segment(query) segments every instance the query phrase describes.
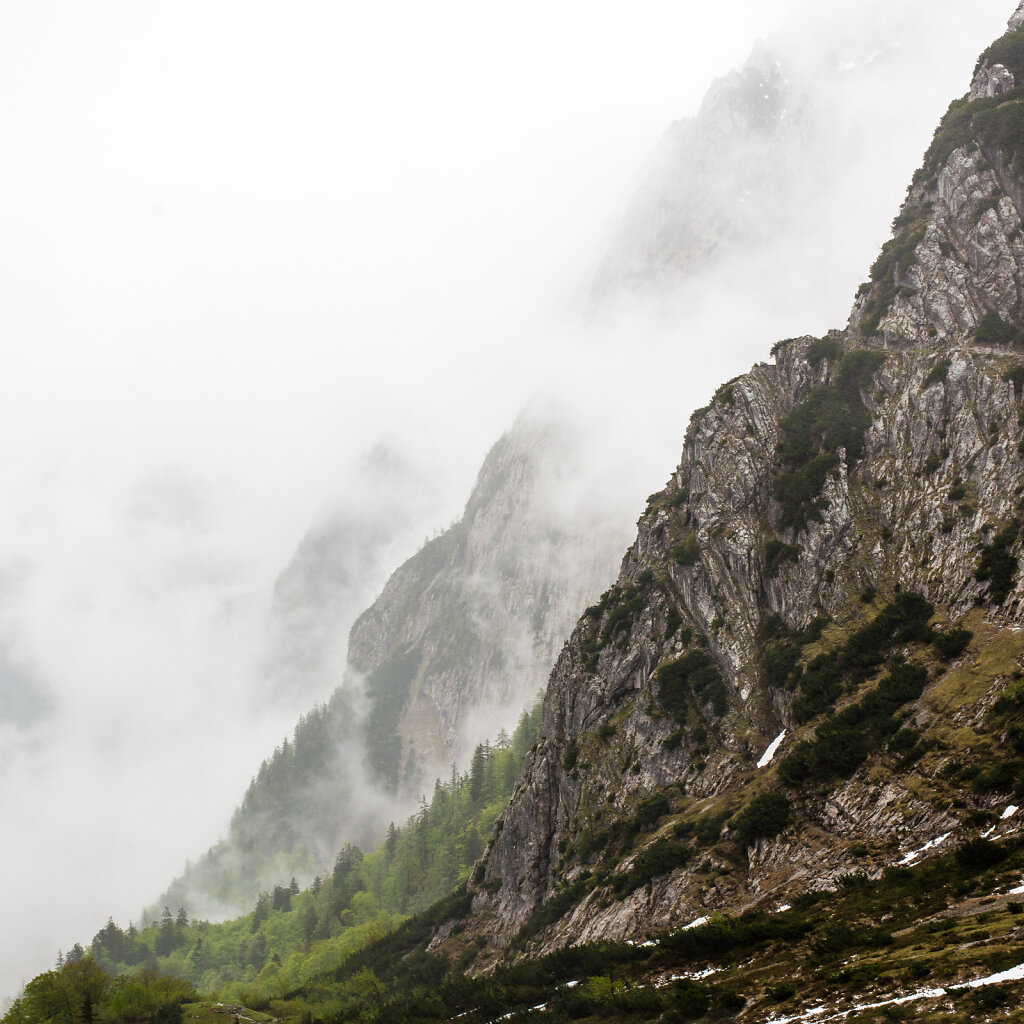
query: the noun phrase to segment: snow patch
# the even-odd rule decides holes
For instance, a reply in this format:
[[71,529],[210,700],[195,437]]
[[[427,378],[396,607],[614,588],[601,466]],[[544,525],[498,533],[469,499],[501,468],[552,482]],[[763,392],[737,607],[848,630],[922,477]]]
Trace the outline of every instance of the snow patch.
[[912,863],[929,851],[945,842],[949,837],[953,833],[949,832],[928,842],[923,847],[909,853],[898,862],[901,865],[907,865]]
[[709,918],[706,916],[702,916],[684,926],[682,930],[686,930],[701,926],[709,922]]
[[1006,808],[1001,817],[1001,820],[1006,820],[1015,816],[1019,809],[1016,805],[1011,805]]
[[757,768],[764,768],[770,763],[786,735],[785,728],[772,742],[765,751],[757,763]]
[[889,1006],[901,1005],[922,1000],[942,997],[949,991],[978,988],[1008,982],[1024,980],[1024,963],[1016,967],[982,978],[969,982],[944,988],[932,988],[922,989],[908,995],[872,1003],[858,1004],[844,1010],[834,1012],[828,1017],[822,1015],[829,1011],[825,1005],[818,1006],[789,1017],[770,1017],[767,1024],[795,1024],[800,1021],[816,1021],[822,1024],[826,1022],[846,1019],[851,1015]]

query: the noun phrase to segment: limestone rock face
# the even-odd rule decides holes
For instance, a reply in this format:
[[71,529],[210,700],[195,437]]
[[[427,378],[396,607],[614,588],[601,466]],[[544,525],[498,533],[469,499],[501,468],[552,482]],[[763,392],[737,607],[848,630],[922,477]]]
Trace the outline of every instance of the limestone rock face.
[[564,421],[525,414],[488,454],[462,518],[395,571],[377,600],[357,620],[349,637],[349,686],[363,682],[368,702],[367,745],[372,768],[388,786],[416,796],[437,777],[446,775],[453,761],[463,762],[472,746],[493,733],[495,721],[511,724],[541,688],[577,614],[610,581],[623,541],[620,527],[564,503],[579,439]]
[[1008,92],[1014,88],[1015,80],[1011,71],[1002,64],[989,65],[985,64],[978,69],[972,82],[969,96],[971,100],[993,97]]
[[[766,622],[800,630],[827,616],[841,633],[864,621],[858,594],[918,592],[954,623],[969,616],[1015,649],[1024,621],[1024,583],[1015,572],[1004,601],[978,573],[980,553],[1011,523],[1007,552],[1016,560],[1024,483],[1024,416],[1019,389],[1024,373],[1020,344],[1023,258],[1021,169],[999,138],[956,138],[916,179],[889,243],[844,332],[779,343],[773,365],[762,363],[726,386],[691,421],[678,465],[662,494],[651,498],[612,591],[580,620],[550,675],[540,736],[473,881],[474,913],[469,930],[499,949],[512,940],[542,902],[559,893],[560,913],[532,939],[538,952],[582,940],[638,938],[718,909],[743,909],[794,887],[828,887],[854,867],[845,848],[850,839],[911,850],[962,827],[951,807],[905,775],[858,770],[828,793],[801,797],[801,841],[784,834],[749,847],[744,871],[707,857],[657,874],[644,886],[616,885],[645,854],[642,843],[609,869],[593,853],[610,820],[629,821],[648,798],[674,790],[699,803],[757,783],[756,761],[775,737],[800,729],[790,690],[769,685],[762,672]],[[838,387],[844,357],[859,349],[876,368],[857,393],[868,420],[861,452],[839,451],[806,522],[794,526],[781,515],[778,452],[788,417],[824,387]],[[658,671],[686,650],[705,652],[726,683],[722,707],[704,706],[700,728],[685,733],[660,702]],[[975,728],[1006,678],[996,673],[976,682],[977,691],[948,722]],[[935,699],[914,705],[915,724],[926,729],[940,713]],[[768,542],[787,556],[770,561]]]
[[1015,30],[1024,24],[1024,3],[1021,3],[1008,21],[1008,30]]
[[[794,729],[788,694],[766,689],[761,682],[759,628],[775,612],[794,628],[806,627],[818,614],[847,618],[851,595],[869,587],[916,590],[958,618],[984,599],[987,585],[975,579],[978,543],[1014,515],[1017,490],[1024,482],[1019,398],[1000,377],[1001,357],[967,347],[945,350],[949,365],[945,380],[924,386],[940,355],[927,344],[890,353],[867,400],[872,416],[864,457],[855,465],[844,462],[825,486],[822,519],[799,532],[776,530],[772,489],[780,420],[829,375],[806,361],[809,338],[782,347],[775,366],[761,365],[732,385],[731,402],[718,401],[690,430],[680,463],[663,495],[641,518],[634,543],[624,560],[618,587],[637,586],[645,572],[655,576],[624,645],[605,647],[592,674],[584,668],[590,623],[583,619],[553,670],[545,702],[541,743],[530,756],[484,863],[484,880],[498,891],[476,897],[489,931],[509,941],[537,905],[570,877],[559,870],[559,847],[576,842],[602,813],[620,811],[664,787],[680,784],[696,799],[722,793],[777,734]],[[634,937],[764,893],[784,882],[826,885],[851,865],[811,844],[758,846],[743,886],[717,892],[693,889],[693,876],[684,869],[608,908],[594,894],[563,918],[547,941],[552,948],[567,940]],[[730,711],[721,722],[723,745],[707,762],[669,741],[676,724],[658,711],[654,669],[683,650],[680,642],[665,638],[667,618],[674,613],[702,636],[730,686]],[[820,829],[834,836],[903,837],[906,844],[923,843],[951,827],[946,811],[918,800],[897,780],[881,795],[866,780],[854,778],[815,811]],[[762,553],[766,532],[800,547],[799,559],[770,574]],[[996,617],[1007,625],[1024,623],[1024,589],[1018,584]],[[700,551],[699,561],[680,567],[671,555],[680,538],[693,531]],[[591,753],[594,732],[613,720],[616,732],[598,761]],[[567,751],[588,749],[587,779],[567,766]],[[956,481],[973,503],[961,510],[947,498]]]

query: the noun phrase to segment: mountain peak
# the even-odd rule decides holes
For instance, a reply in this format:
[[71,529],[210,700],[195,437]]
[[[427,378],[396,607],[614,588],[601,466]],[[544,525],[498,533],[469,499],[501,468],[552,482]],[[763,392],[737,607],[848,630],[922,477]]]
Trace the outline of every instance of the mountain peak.
[[1024,2],[1021,2],[1017,9],[1008,21],[1008,31],[1013,31],[1024,25]]

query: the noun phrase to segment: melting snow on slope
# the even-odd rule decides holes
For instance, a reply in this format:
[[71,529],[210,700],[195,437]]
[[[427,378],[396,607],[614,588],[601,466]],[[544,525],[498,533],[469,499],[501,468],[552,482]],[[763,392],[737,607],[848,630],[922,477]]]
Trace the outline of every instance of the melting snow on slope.
[[1009,805],[1006,809],[1002,815],[1000,820],[1006,820],[1015,816],[1019,809],[1016,805]]
[[764,768],[771,762],[776,752],[786,735],[786,730],[783,730],[771,743],[757,763],[757,768]]
[[703,916],[682,927],[684,931],[693,928],[701,926],[707,923],[709,919],[707,916]]
[[799,1021],[814,1021],[820,1024],[830,1021],[840,1020],[861,1012],[943,996],[947,990],[972,989],[1009,982],[1024,980],[1024,964],[999,973],[959,985],[952,985],[945,988],[933,988],[923,989],[908,995],[874,1003],[856,1005],[848,1009],[836,1012],[827,1017],[823,1016],[829,1009],[823,1005],[812,1008],[800,1014],[783,1018],[769,1017],[769,1024],[794,1024]]
[[901,865],[906,865],[914,862],[930,850],[942,844],[949,838],[952,833],[950,832],[930,841],[918,850],[910,852],[898,862]]

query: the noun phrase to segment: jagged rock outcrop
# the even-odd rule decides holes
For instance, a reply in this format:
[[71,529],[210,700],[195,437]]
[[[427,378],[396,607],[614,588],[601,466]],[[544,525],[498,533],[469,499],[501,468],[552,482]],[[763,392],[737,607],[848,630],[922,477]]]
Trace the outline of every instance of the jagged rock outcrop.
[[594,308],[624,291],[672,282],[707,268],[736,245],[768,240],[793,211],[796,179],[810,140],[821,127],[807,95],[789,81],[780,62],[765,46],[759,46],[743,68],[714,83],[695,118],[672,124],[652,156],[646,180],[632,201],[596,275],[592,291]]
[[972,100],[993,97],[1008,92],[1014,88],[1015,82],[1013,74],[1004,65],[998,64],[991,66],[984,64],[977,70],[968,96]]
[[[744,66],[715,82],[694,115],[671,124],[653,151],[644,175],[614,231],[593,283],[589,309],[595,317],[643,302],[692,304],[696,296],[683,288],[695,278],[714,281],[720,264],[742,252],[742,272],[749,282],[786,275],[794,288],[817,277],[823,248],[842,235],[856,238],[873,204],[865,191],[858,205],[837,198],[852,186],[864,189],[875,177],[880,149],[891,159],[906,159],[907,174],[917,154],[898,155],[898,141],[917,131],[924,101],[935,88],[937,64],[932,48],[920,46],[921,19],[887,6],[835,5],[817,22],[805,9],[798,20],[756,46]],[[979,70],[971,94],[994,96],[1014,87],[1013,73],[995,60]],[[932,44],[954,29],[954,12],[921,6]],[[777,265],[783,240],[788,240],[785,271]]]
[[[941,793],[941,756],[901,773],[867,757],[859,769],[821,789],[788,786],[786,802],[799,818],[799,841],[782,829],[748,844],[743,865],[728,863],[715,840],[737,809],[725,796],[775,791],[773,767],[752,765],[777,736],[784,755],[822,719],[798,706],[796,676],[772,676],[766,655],[772,635],[821,637],[820,622],[833,623],[821,649],[827,662],[867,620],[864,603],[913,591],[935,606],[942,622],[970,621],[1004,657],[983,669],[980,652],[957,666],[923,661],[924,696],[907,706],[917,734],[949,737],[948,728],[982,729],[986,710],[1023,659],[1024,587],[1017,571],[1024,476],[1024,355],[1017,341],[1021,327],[1022,136],[1014,133],[1024,106],[1015,94],[988,93],[950,108],[846,330],[778,344],[773,365],[763,364],[724,386],[690,424],[679,465],[664,492],[650,500],[614,588],[581,619],[555,666],[545,699],[541,736],[474,878],[474,914],[469,931],[501,949],[532,921],[538,951],[585,939],[638,937],[694,919],[712,909],[740,909],[793,889],[828,886],[858,865],[845,848],[849,841],[906,851],[966,826]],[[707,852],[692,863],[649,865],[675,851],[670,830],[605,862],[600,855],[619,825],[632,832],[660,815],[676,813],[679,829],[708,821]],[[981,64],[1021,78],[1024,29],[1012,31],[987,52]],[[670,673],[685,674],[693,704],[680,716],[667,697]],[[647,858],[643,886],[629,882]],[[545,899],[555,911],[535,916]]]
[[[345,842],[373,847],[391,821],[403,821],[438,777],[448,778],[453,762],[465,766],[474,746],[493,737],[500,727],[511,728],[542,686],[579,610],[609,583],[628,533],[628,519],[609,514],[609,503],[579,469],[580,435],[561,414],[535,406],[525,411],[487,455],[462,518],[427,543],[392,574],[379,597],[358,617],[349,635],[346,677],[329,699],[300,720],[293,735],[265,761],[232,818],[229,833],[174,882],[158,901],[216,917],[248,903],[260,892],[294,875],[305,879],[331,863]],[[313,555],[326,547],[350,554],[349,539],[332,530],[315,534],[279,586],[279,605],[289,611],[291,646],[306,640],[304,673],[330,668],[331,612],[338,615],[340,600],[309,600],[314,591],[336,599],[353,573],[364,577],[379,552],[347,556],[329,574]],[[384,544],[399,512],[378,524],[360,519],[362,535]],[[295,656],[285,664],[297,672]]]
[[381,595],[353,626],[349,650],[350,687],[362,678],[367,698],[367,747],[372,766],[389,787],[416,796],[454,761],[464,763],[473,746],[493,732],[495,722],[510,725],[542,685],[580,607],[596,596],[612,577],[625,526],[612,521],[596,493],[586,497],[577,490],[584,482],[577,476],[581,438],[566,419],[530,411],[493,447],[482,467],[463,517],[395,571]]

